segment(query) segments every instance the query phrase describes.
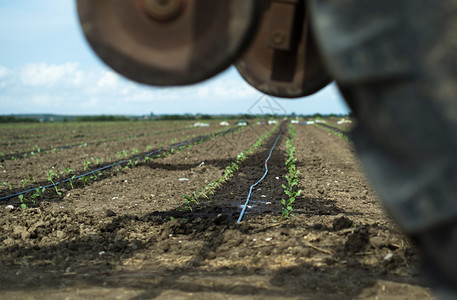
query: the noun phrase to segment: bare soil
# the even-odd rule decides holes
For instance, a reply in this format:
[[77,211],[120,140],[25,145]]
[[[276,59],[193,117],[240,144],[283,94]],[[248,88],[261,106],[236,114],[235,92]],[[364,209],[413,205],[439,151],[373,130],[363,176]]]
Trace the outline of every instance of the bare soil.
[[[295,141],[298,168],[301,172],[298,187],[304,191],[295,203],[294,218],[279,222],[281,198],[285,197],[282,188],[287,172],[285,167],[287,130],[283,132],[268,164],[269,173],[263,182],[254,188],[248,212],[241,223],[236,222],[251,185],[261,178],[265,170],[265,160],[279,131],[266,140],[257,152],[244,161],[235,176],[190,211],[183,209],[183,195],[197,192],[220,177],[240,152],[246,149],[271,128],[267,126],[248,127],[236,134],[211,140],[166,157],[157,159],[112,175],[87,186],[64,190],[62,197],[49,197],[27,209],[8,209],[5,202],[0,208],[0,299],[310,299],[432,299],[431,293],[420,273],[420,259],[417,249],[400,231],[385,213],[358,165],[351,144],[321,128],[310,125],[295,125],[297,133]],[[13,164],[7,171],[14,172]]]

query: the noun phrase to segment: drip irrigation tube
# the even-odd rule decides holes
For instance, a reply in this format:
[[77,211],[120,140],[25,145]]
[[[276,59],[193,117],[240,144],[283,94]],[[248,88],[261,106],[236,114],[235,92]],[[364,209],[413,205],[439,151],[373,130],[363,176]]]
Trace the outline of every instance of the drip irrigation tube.
[[[85,143],[72,144],[70,145],[58,146],[54,148],[42,149],[35,154],[40,154],[48,152],[54,149],[59,150],[68,149],[76,147],[96,145],[104,143],[108,143],[112,142],[121,141],[125,139],[107,139],[93,142]],[[165,134],[177,132],[184,130],[192,129],[194,127],[187,127],[183,128],[180,128],[168,131],[164,131],[154,132],[150,135],[144,134],[133,136],[131,137],[135,139],[143,137],[160,135]],[[25,152],[19,152],[0,156],[0,161],[13,159],[13,157],[19,159],[23,159],[25,154],[30,155],[33,151],[27,151]],[[129,137],[126,139],[128,140],[131,138]]]
[[335,127],[329,125],[324,123],[317,123],[314,125],[321,126],[328,129],[332,131],[343,135],[349,139],[350,140],[351,140],[350,133],[348,133],[348,132]]
[[[131,159],[125,159],[103,167],[95,170],[93,170],[87,173],[70,178],[44,186],[34,188],[14,194],[0,198],[0,202],[1,201],[7,200],[27,193],[36,191],[36,189],[48,188],[56,186],[65,183],[90,175],[112,168],[119,165],[127,163],[133,159],[138,160],[144,157],[149,157],[165,151],[169,151],[172,149],[178,148],[182,146],[186,146],[200,141],[204,141],[210,138],[213,134],[208,134],[203,136],[199,136],[189,140],[171,145],[167,148],[160,148],[141,156],[137,156]],[[240,127],[236,126],[214,134],[214,136],[222,136],[234,131]]]
[[252,192],[254,187],[258,185],[260,182],[264,180],[268,173],[268,162],[271,157],[273,151],[276,146],[277,143],[282,134],[282,129],[281,127],[281,131],[276,138],[274,143],[264,164],[265,166],[265,172],[263,176],[254,184],[250,186],[250,189],[244,206],[243,207],[239,217],[237,221],[237,224],[241,222],[249,203]]

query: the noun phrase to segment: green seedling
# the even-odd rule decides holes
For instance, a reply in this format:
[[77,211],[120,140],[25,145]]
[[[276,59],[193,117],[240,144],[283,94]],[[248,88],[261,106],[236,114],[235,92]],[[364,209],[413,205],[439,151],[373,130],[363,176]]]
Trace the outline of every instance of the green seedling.
[[29,200],[23,196],[25,195],[23,195],[22,194],[18,196],[20,200],[21,204],[21,208],[24,209],[28,208],[27,207],[25,203],[26,202]]
[[69,180],[69,182],[72,190],[73,188],[74,190],[74,187],[73,182],[76,176],[77,175],[73,175]]
[[40,154],[41,150],[38,146],[39,145],[35,144],[34,148],[38,154],[39,152]]
[[23,188],[29,185],[30,183],[28,179],[24,179],[20,181],[22,188]]
[[192,211],[191,203],[194,203],[198,205],[201,204],[198,201],[196,193],[194,192],[193,194],[189,196],[190,195],[184,195],[183,197],[185,200],[185,210],[189,210]]
[[95,158],[95,159],[91,157],[91,159],[94,163],[95,160],[95,165],[98,165],[104,163],[104,159],[102,158]]
[[14,190],[15,186],[14,188],[14,184],[11,183],[11,184],[7,182],[3,182],[3,185],[8,187],[10,191]]
[[83,167],[84,171],[87,170],[92,163],[92,162],[91,160],[87,160],[89,161],[85,161],[83,164]]
[[36,199],[44,195],[45,189],[44,187],[39,187],[41,188],[36,188],[34,193],[30,196],[32,202],[35,203],[35,199]]
[[210,199],[209,198],[204,191],[205,190],[201,190],[200,189],[198,198],[201,196],[205,197],[206,199]]
[[59,176],[53,171],[55,170],[51,170],[47,172],[47,177],[48,181],[50,181],[54,187],[56,192],[60,197],[62,194],[59,190],[56,183],[54,182],[54,178],[59,178]]
[[130,167],[134,168],[133,167],[137,166],[139,162],[137,162],[139,161],[135,159],[131,159],[127,164],[126,168]]
[[37,181],[35,177],[31,174],[29,174],[28,177],[30,181],[31,182],[36,183]]
[[78,179],[83,183],[83,186],[86,186],[87,181],[88,183],[89,178],[88,176],[84,176]]

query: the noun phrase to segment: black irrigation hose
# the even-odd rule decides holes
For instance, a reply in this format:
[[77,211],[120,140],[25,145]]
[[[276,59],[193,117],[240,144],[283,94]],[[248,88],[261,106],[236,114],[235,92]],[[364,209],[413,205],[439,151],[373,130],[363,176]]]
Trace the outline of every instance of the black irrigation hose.
[[329,125],[324,123],[316,123],[316,125],[324,127],[328,129],[337,133],[339,133],[343,135],[349,139],[350,141],[351,139],[350,134],[346,131],[340,129]]
[[250,198],[251,197],[253,188],[259,184],[260,182],[264,180],[268,173],[268,161],[270,160],[273,151],[276,146],[277,143],[283,132],[283,128],[281,128],[280,132],[276,138],[267,158],[264,163],[265,167],[265,171],[263,176],[254,184],[250,186],[250,189],[244,206],[243,207],[239,217],[237,221],[237,224],[241,222],[246,210],[247,209]]
[[[118,141],[120,139],[108,139],[110,140],[105,140],[87,143],[77,144],[68,145],[52,148],[41,150],[37,153],[39,154],[51,151],[55,149],[58,150],[67,149],[75,147],[80,147],[84,146],[95,145],[103,143]],[[2,156],[0,156],[0,161],[9,160],[13,158],[13,157],[19,159],[23,159],[25,154],[29,155],[33,152],[35,152],[36,151],[26,151],[28,152],[23,152],[10,154]],[[190,127],[188,128],[180,128],[169,131],[163,131],[154,133],[149,136],[152,136],[164,134],[176,132],[187,129],[190,129],[194,127]],[[146,136],[146,134],[140,134],[142,135],[133,136],[133,138],[138,138]]]
[[[144,157],[149,157],[165,151],[169,151],[172,149],[178,148],[182,146],[186,146],[194,143],[207,140],[213,136],[222,136],[232,132],[238,129],[240,127],[236,126],[218,133],[203,135],[205,136],[199,136],[189,140],[171,145],[167,148],[159,148],[152,151],[148,153],[143,156],[137,156],[132,159],[137,160],[138,160]],[[125,159],[92,171],[87,173],[70,178],[48,185],[34,188],[14,194],[0,198],[0,202],[6,200],[31,192],[36,191],[36,189],[48,188],[57,186],[57,185],[65,183],[106,170],[122,164],[128,163],[131,159]]]

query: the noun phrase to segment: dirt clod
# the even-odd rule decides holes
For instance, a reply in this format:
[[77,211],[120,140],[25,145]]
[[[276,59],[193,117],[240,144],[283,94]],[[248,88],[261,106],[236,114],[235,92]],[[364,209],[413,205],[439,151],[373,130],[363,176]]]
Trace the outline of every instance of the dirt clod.
[[334,219],[333,223],[332,224],[334,230],[337,231],[348,228],[352,227],[353,223],[353,221],[348,218],[344,216]]

